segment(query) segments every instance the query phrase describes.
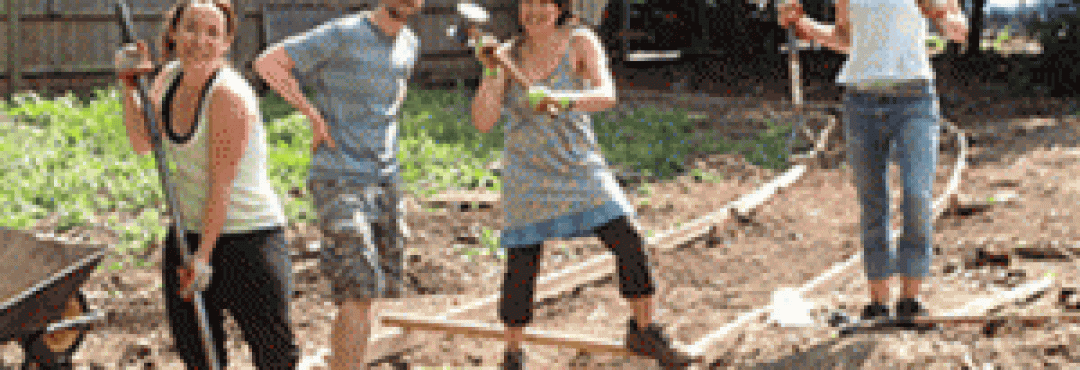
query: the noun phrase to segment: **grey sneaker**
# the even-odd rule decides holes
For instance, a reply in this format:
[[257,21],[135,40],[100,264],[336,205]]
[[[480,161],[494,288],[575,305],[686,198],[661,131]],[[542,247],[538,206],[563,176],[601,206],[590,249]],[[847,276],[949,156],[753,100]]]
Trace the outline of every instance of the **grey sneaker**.
[[527,368],[524,366],[525,360],[523,351],[508,351],[510,350],[504,352],[504,358],[501,369],[504,370],[524,370]]
[[664,334],[662,329],[659,325],[653,324],[641,329],[634,318],[630,318],[627,323],[626,345],[628,349],[638,354],[656,359],[665,370],[690,368],[690,360],[676,351],[671,346],[670,341]]

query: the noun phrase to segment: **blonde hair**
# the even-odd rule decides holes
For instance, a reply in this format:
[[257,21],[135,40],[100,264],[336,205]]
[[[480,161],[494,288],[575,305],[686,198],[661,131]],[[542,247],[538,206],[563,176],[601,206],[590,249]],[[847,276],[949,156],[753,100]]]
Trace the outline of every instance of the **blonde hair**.
[[161,62],[164,63],[173,59],[175,51],[175,43],[172,39],[175,29],[183,15],[184,11],[192,5],[200,3],[213,5],[223,13],[226,22],[227,36],[231,41],[235,36],[237,28],[237,16],[231,3],[230,0],[181,0],[167,12],[163,22],[160,40],[161,46]]

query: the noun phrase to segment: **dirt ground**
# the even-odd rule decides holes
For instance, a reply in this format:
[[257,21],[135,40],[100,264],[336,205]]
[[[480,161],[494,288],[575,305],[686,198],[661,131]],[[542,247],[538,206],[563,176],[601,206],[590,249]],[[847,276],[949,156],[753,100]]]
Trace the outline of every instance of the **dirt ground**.
[[[971,134],[971,161],[959,191],[972,199],[996,198],[988,205],[943,217],[936,225],[934,265],[923,291],[932,310],[947,306],[940,296],[993,294],[1042,276],[1047,269],[1056,269],[1058,284],[1041,298],[1027,304],[1006,306],[1005,312],[1067,312],[1057,301],[1061,288],[1078,279],[1080,273],[1070,268],[1080,234],[1069,206],[1080,198],[1080,185],[1069,174],[1080,167],[1075,102],[1062,100],[1007,98],[983,92],[942,104],[948,118]],[[830,169],[811,168],[800,182],[760,208],[750,222],[732,225],[717,239],[699,241],[680,248],[650,252],[659,290],[657,316],[675,340],[688,345],[743,313],[767,305],[776,287],[798,287],[825,269],[859,251],[856,198],[846,167]],[[1080,365],[1077,326],[1005,329],[989,336],[976,325],[932,333],[895,333],[836,340],[823,328],[786,328],[758,320],[720,340],[708,357],[716,368],[818,368],[961,369],[1066,368]],[[495,255],[465,256],[464,249],[479,247],[478,228],[500,229],[500,207],[475,210],[424,209],[418,200],[410,200],[408,263],[413,291],[404,299],[378,304],[379,310],[435,316],[449,308],[499,291],[503,262]],[[92,308],[107,311],[109,322],[91,332],[74,359],[79,369],[182,368],[167,328],[159,273],[156,267],[97,272],[83,288]],[[690,164],[722,176],[712,182],[683,177],[654,185],[648,196],[628,189],[645,229],[659,232],[704,215],[768,181],[779,172],[757,168],[735,156],[703,155]],[[297,295],[290,309],[306,369],[325,368],[331,320],[337,313],[327,298],[328,282],[318,274],[314,253],[319,237],[306,225],[291,225],[289,233]],[[537,305],[535,328],[621,341],[629,307],[619,297],[615,280],[607,279]],[[414,368],[429,366],[471,366],[493,368],[501,358],[502,343],[420,332],[400,343],[410,349],[390,362]],[[652,361],[608,355],[584,355],[568,349],[527,345],[529,365],[538,368],[652,368]],[[540,273],[556,271],[605,251],[594,238],[548,243]],[[831,306],[854,312],[866,301],[859,263],[848,274],[814,294],[830,297]],[[231,318],[228,322],[230,364],[237,369],[253,368],[247,348]],[[977,248],[1015,256],[1007,267],[975,267],[972,256]],[[715,135],[768,114],[759,110],[716,120]],[[16,345],[0,346],[1,369],[14,369],[23,358]],[[1057,260],[1019,258],[1026,250],[1056,246],[1065,256]],[[941,158],[935,195],[942,189],[953,160],[947,151]],[[473,314],[469,319],[497,323],[496,311]],[[102,242],[114,242],[106,231],[85,232]],[[150,260],[160,262],[160,249],[154,248]]]

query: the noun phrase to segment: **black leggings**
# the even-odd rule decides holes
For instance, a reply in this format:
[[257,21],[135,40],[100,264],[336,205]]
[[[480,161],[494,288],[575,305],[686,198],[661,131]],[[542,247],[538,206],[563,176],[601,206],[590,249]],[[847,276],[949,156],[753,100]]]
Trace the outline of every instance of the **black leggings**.
[[[299,350],[289,322],[289,300],[291,296],[291,271],[282,227],[237,234],[221,234],[211,256],[211,265],[214,270],[210,284],[202,295],[221,370],[227,367],[226,335],[223,324],[225,309],[232,314],[251,350],[256,369],[293,369],[298,364]],[[177,351],[189,369],[209,369],[208,361],[204,353],[200,329],[194,309],[194,302],[186,302],[178,296],[176,269],[182,262],[181,251],[173,247],[175,237],[170,230],[164,250],[163,279],[165,283],[163,288],[169,324]],[[198,247],[199,235],[188,233],[187,239],[190,251]]]
[[[655,293],[654,282],[651,275],[647,252],[643,249],[644,240],[636,229],[630,225],[626,217],[620,217],[594,230],[604,244],[616,254],[621,296],[626,299],[649,297]],[[505,272],[499,311],[503,324],[509,327],[524,327],[532,321],[532,312],[539,258],[542,253],[542,243],[530,246],[508,249],[507,268]]]

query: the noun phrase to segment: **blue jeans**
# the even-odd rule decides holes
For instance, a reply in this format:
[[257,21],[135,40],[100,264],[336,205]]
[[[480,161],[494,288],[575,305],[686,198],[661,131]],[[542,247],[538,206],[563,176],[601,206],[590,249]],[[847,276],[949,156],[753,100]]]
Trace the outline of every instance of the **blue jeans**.
[[[928,275],[932,252],[933,225],[932,194],[939,144],[940,116],[937,96],[933,85],[921,87],[919,92],[905,96],[887,96],[848,89],[843,98],[845,119],[844,132],[847,143],[847,159],[852,169],[861,207],[861,235],[864,251],[865,271],[869,280],[883,280],[894,274],[914,278],[922,278]],[[890,227],[889,187],[887,179],[889,157],[897,158],[903,174],[903,232],[894,251],[889,249]]]

